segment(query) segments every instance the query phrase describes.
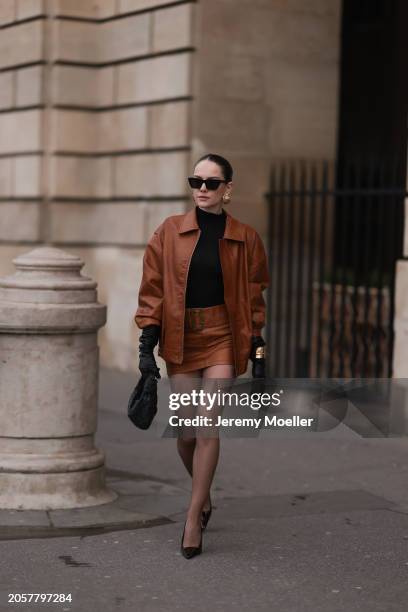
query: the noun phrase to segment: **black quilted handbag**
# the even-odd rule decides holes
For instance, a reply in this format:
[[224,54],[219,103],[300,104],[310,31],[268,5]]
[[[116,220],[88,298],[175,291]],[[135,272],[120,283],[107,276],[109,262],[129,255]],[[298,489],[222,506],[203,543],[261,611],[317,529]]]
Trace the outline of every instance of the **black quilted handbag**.
[[129,399],[128,406],[128,416],[135,426],[141,429],[145,430],[149,428],[157,411],[157,378],[152,374],[150,374],[145,377],[141,377],[133,391]]

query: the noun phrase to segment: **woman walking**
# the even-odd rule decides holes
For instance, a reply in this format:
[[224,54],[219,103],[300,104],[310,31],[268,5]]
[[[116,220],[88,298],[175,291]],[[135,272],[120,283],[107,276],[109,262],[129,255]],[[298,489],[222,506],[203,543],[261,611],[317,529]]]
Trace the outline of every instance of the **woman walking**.
[[[207,392],[220,379],[232,380],[247,371],[248,359],[252,360],[252,377],[257,378],[265,377],[264,341],[260,332],[265,324],[265,303],[262,293],[269,283],[266,254],[262,241],[254,229],[231,215],[223,208],[231,199],[233,169],[227,159],[215,154],[208,154],[199,159],[194,167],[194,174],[188,178],[195,206],[187,213],[168,217],[155,231],[146,248],[143,261],[143,272],[135,321],[142,332],[140,339],[140,357],[139,368],[143,376],[152,373],[161,378],[153,353],[154,348],[159,341],[158,354],[164,359],[172,391],[187,392],[195,388],[198,378]],[[182,429],[177,438],[178,453],[192,478],[192,494],[181,540],[181,552],[185,558],[190,558],[202,552],[202,536],[212,512],[210,489],[218,460],[220,443],[218,435],[198,435],[192,430]],[[207,410],[200,408],[197,414],[205,414]]]

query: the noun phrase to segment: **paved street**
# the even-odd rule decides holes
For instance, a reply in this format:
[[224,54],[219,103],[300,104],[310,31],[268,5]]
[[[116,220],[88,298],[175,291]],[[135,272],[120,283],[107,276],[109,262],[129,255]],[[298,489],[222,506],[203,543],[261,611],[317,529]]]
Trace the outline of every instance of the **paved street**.
[[[3,526],[0,544],[1,572],[1,610],[54,610],[96,611],[200,610],[226,611],[237,606],[244,610],[292,612],[406,611],[408,575],[408,464],[406,439],[363,439],[342,425],[326,433],[309,433],[290,438],[278,435],[254,439],[222,438],[220,458],[212,493],[215,508],[203,540],[203,554],[189,561],[180,556],[179,545],[189,494],[189,477],[177,454],[175,440],[158,438],[136,429],[126,416],[127,398],[135,382],[133,376],[102,370],[100,378],[100,406],[96,444],[106,451],[107,482],[120,496],[116,507],[123,511],[159,517],[154,526],[135,528],[118,524],[118,529],[69,535],[48,534],[19,538],[15,527],[8,531]],[[72,593],[72,603],[7,604],[7,593]],[[21,527],[30,513],[18,512]]]

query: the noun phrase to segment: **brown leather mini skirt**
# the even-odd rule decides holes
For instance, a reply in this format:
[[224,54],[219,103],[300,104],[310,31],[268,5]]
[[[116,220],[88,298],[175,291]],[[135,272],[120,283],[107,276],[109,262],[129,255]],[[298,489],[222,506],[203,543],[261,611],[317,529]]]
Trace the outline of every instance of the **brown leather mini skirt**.
[[186,308],[185,313],[183,358],[182,365],[166,361],[167,372],[168,376],[178,373],[182,373],[207,367],[212,365],[223,364],[234,365],[232,338],[226,305],[222,304],[214,306],[201,308]]

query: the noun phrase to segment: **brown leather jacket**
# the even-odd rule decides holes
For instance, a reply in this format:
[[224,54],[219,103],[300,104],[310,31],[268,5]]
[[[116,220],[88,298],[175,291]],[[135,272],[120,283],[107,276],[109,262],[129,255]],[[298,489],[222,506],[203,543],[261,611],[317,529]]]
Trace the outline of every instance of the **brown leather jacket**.
[[[143,260],[143,274],[138,297],[138,306],[134,319],[137,325],[141,329],[151,324],[162,325],[158,353],[165,361],[181,364],[183,360],[185,297],[187,278],[190,261],[201,232],[196,219],[196,212],[194,208],[184,214],[171,216],[164,220],[154,233],[147,245]],[[227,216],[224,237],[219,239],[220,259],[224,282],[224,296],[231,327],[236,377],[246,372],[251,346],[251,335],[260,335],[265,323],[265,303],[262,292],[270,284],[265,249],[257,232],[250,226],[241,222],[225,211]]]

